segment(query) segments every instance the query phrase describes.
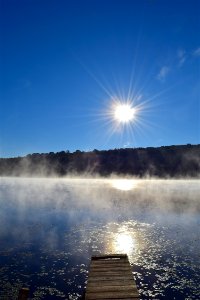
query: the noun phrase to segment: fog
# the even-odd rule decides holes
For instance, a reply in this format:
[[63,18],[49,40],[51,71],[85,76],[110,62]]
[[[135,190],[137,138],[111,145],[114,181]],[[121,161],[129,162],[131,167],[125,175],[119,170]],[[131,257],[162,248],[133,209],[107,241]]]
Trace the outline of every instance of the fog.
[[[69,299],[78,299],[82,293],[85,285],[90,256],[99,253],[119,253],[126,252],[132,265],[135,278],[143,299],[154,299],[157,295],[159,299],[172,299],[170,295],[179,299],[183,296],[189,296],[191,300],[199,297],[197,283],[200,278],[199,260],[198,251],[200,244],[199,238],[200,210],[200,187],[199,180],[179,180],[147,178],[142,180],[137,178],[120,178],[115,176],[106,179],[98,178],[0,178],[0,260],[3,266],[0,270],[2,277],[0,297],[5,294],[12,299],[17,295],[17,291],[20,286],[27,286],[32,287],[32,299],[48,299],[51,292],[60,299],[67,294]],[[49,277],[51,272],[55,273],[53,279],[53,287]],[[190,289],[187,291],[187,280],[190,280]],[[175,286],[178,286],[180,295],[178,297]],[[40,263],[37,263],[37,257],[40,257]],[[173,284],[173,293],[169,288]],[[66,288],[65,279],[69,283]]]
[[110,179],[88,178],[65,178],[61,179],[49,178],[0,178],[0,189],[1,205],[8,205],[7,199],[9,199],[9,207],[17,207],[22,214],[25,207],[31,205],[36,208],[39,207],[41,208],[51,204],[53,209],[60,210],[67,205],[71,209],[78,209],[84,207],[88,207],[88,209],[94,213],[100,209],[109,210],[114,207],[115,208],[123,203],[128,204],[133,208],[142,207],[149,212],[153,209],[154,213],[156,210],[165,212],[177,210],[179,212],[195,213],[200,211],[200,187],[199,180],[189,180],[155,179],[119,178],[115,177]]

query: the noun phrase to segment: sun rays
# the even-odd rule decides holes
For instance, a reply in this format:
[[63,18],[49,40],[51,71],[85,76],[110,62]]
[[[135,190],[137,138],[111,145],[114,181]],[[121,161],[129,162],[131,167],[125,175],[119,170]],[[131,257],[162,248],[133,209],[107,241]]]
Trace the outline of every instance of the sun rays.
[[128,141],[134,144],[134,136],[139,127],[141,127],[142,118],[141,118],[144,111],[147,106],[145,107],[143,102],[141,101],[142,96],[140,96],[140,99],[136,97],[134,98],[127,98],[120,95],[113,95],[108,101],[107,107],[99,113],[99,117],[104,124],[107,128],[107,135],[109,140],[113,135],[118,135],[118,140],[121,139],[121,143],[123,144]]
[[[86,115],[88,118],[86,122],[91,124],[90,135],[95,136],[101,145],[102,143],[105,147],[112,142],[118,147],[137,147],[138,142],[145,138],[147,141],[151,139],[153,134],[153,130],[158,125],[155,121],[156,114],[159,115],[158,105],[161,104],[163,95],[168,92],[169,88],[161,90],[157,85],[155,89],[155,85],[154,78],[151,77],[152,69],[150,74],[137,66],[136,66],[134,71],[128,76],[126,71],[121,81],[117,76],[118,75],[122,76],[122,74],[112,70],[112,72],[105,75],[98,70],[96,72],[92,72],[85,64],[81,63],[82,66],[89,75],[96,83],[100,90],[94,95],[94,107],[89,108],[90,113]],[[154,88],[150,87],[151,83],[154,84]]]

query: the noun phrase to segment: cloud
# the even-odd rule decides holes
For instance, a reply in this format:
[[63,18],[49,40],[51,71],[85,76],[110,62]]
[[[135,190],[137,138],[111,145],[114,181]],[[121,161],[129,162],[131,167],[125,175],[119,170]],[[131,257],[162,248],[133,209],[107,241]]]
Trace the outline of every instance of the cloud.
[[182,49],[179,49],[177,54],[179,62],[178,66],[179,64],[179,68],[180,67],[183,65],[186,60],[186,51]]
[[166,66],[163,66],[160,70],[157,76],[157,79],[163,82],[164,80],[165,82],[166,77],[169,73],[170,72],[170,68]]
[[200,47],[197,48],[197,49],[193,51],[193,55],[196,56],[200,56]]
[[123,148],[127,148],[131,146],[131,144],[128,140],[123,146]]

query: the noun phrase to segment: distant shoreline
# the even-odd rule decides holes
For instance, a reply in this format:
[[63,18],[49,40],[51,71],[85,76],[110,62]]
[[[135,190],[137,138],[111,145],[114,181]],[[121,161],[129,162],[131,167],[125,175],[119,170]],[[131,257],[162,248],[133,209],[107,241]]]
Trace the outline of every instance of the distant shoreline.
[[30,154],[24,157],[6,158],[0,158],[0,176],[7,177],[25,177],[58,178],[70,177],[99,178],[108,178],[112,176],[122,176],[141,179],[147,179],[153,177],[158,179],[162,178],[167,179],[185,179],[200,178],[200,145],[194,145],[188,144],[186,145],[170,146],[139,148],[127,148],[108,150],[94,150],[89,152],[85,152],[78,150],[72,153],[67,151],[44,153],[38,153]]

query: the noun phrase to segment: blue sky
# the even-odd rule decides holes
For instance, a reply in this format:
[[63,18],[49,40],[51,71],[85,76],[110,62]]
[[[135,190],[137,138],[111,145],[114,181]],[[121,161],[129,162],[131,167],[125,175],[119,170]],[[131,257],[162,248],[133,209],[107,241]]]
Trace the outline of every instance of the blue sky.
[[[73,151],[79,149],[84,151],[96,149],[106,149],[126,147],[143,147],[190,143],[195,144],[200,143],[200,23],[200,1],[138,0],[93,0],[89,1],[33,0],[0,0],[0,157],[9,157],[25,155],[29,153],[68,150]],[[116,99],[121,102],[131,101],[132,105],[141,108],[135,120],[126,126],[116,126],[112,116],[113,103]]]

